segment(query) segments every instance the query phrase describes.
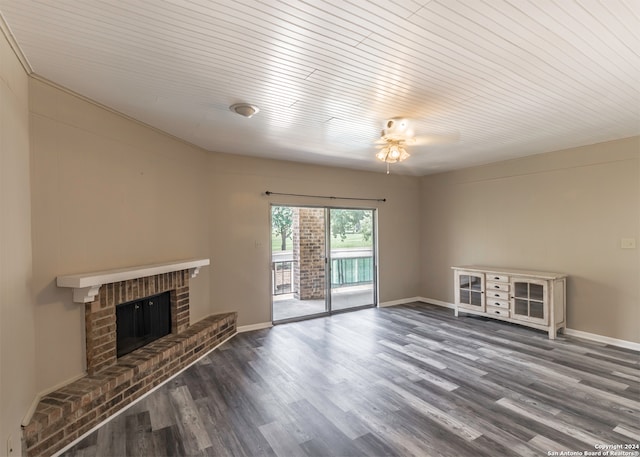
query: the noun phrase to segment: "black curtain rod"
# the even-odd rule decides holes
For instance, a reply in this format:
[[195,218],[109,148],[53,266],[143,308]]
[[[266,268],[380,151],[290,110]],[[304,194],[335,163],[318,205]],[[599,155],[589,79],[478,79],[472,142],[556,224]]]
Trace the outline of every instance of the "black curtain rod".
[[344,197],[329,196],[315,195],[297,194],[289,193],[282,193],[267,191],[265,191],[265,195],[269,196],[270,195],[294,196],[297,197],[305,197],[322,198],[331,199],[350,200],[367,201],[386,202],[386,198],[366,198]]

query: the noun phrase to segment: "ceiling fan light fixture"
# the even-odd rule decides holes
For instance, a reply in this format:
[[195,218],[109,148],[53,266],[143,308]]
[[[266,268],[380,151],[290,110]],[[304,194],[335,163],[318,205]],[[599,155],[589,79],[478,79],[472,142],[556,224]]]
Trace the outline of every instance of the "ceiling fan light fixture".
[[403,147],[396,143],[392,143],[382,148],[376,155],[376,158],[381,161],[388,163],[395,163],[403,161],[410,157],[410,155]]
[[396,161],[400,158],[401,154],[400,149],[397,145],[391,145],[389,149],[389,158],[395,161]]
[[261,110],[257,106],[245,103],[238,103],[230,106],[229,109],[233,112],[247,118],[250,118]]

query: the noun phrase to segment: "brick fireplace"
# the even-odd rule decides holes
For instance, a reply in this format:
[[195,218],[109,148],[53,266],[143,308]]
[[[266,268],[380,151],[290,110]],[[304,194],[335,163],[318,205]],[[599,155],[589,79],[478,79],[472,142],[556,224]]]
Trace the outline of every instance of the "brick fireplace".
[[[166,380],[236,333],[237,312],[210,316],[191,325],[189,319],[189,282],[197,273],[200,267],[209,264],[209,259],[195,261],[177,262],[81,275],[58,277],[58,286],[74,288],[74,302],[84,302],[85,319],[87,375],[41,398],[29,422],[23,428],[24,447],[28,456],[50,455],[62,449],[103,421]],[[171,333],[119,358],[116,354],[116,305],[155,295],[169,291],[172,327]]]
[[116,306],[128,302],[141,299],[164,292],[170,292],[170,302],[172,329],[171,334],[181,333],[189,327],[189,270],[181,270],[148,277],[132,279],[103,285],[95,301],[85,304],[85,323],[87,371],[89,375],[95,374],[105,367],[112,365],[116,362]]

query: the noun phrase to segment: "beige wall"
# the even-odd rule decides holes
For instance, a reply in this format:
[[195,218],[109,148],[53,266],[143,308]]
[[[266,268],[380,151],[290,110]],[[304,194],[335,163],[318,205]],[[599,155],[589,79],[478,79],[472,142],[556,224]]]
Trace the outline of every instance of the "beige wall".
[[[32,162],[34,291],[37,311],[36,316],[37,378],[39,391],[44,390],[82,374],[85,367],[84,342],[84,306],[72,302],[72,290],[57,287],[54,282],[58,275],[77,273],[177,260],[194,257],[209,258],[208,178],[207,173],[208,155],[203,151],[108,111],[40,81],[30,79],[30,110]],[[192,281],[192,319],[196,321],[211,313],[207,268],[203,268],[203,273]]]
[[620,249],[620,238],[634,238],[640,243],[640,137],[621,140],[550,153],[447,173],[423,177],[421,182],[422,208],[422,296],[453,303],[453,265],[475,264],[565,272],[569,275],[567,315],[569,328],[639,343],[640,301],[640,249]]
[[[374,173],[299,164],[288,162],[256,159],[216,153],[211,160],[210,200],[212,257],[214,266],[211,270],[212,295],[216,309],[239,310],[239,325],[270,322],[270,204],[280,204],[377,208],[379,235],[379,303],[417,296],[419,289],[419,180],[414,177],[385,174],[381,166],[381,173]],[[385,203],[297,197],[264,196],[266,190],[280,193],[371,198],[387,198]]]
[[270,202],[321,205],[341,205],[340,201],[321,199],[282,199],[265,197],[264,190],[295,193],[388,198],[387,203],[364,205],[379,207],[380,244],[380,302],[416,296],[419,290],[419,178],[390,175],[337,169],[205,152],[103,109],[34,78],[30,84],[33,213],[34,289],[36,298],[37,358],[38,390],[46,390],[82,374],[84,367],[83,305],[71,303],[71,290],[57,288],[54,279],[59,275],[194,257],[210,257],[212,263],[192,283],[192,322],[212,313],[233,310],[239,312],[239,325],[270,322]]
[[15,455],[21,455],[20,438],[21,434],[20,425],[36,393],[35,374],[35,355],[34,310],[31,292],[32,266],[30,187],[29,157],[28,76],[0,30],[0,455],[5,455],[8,437],[12,437]]

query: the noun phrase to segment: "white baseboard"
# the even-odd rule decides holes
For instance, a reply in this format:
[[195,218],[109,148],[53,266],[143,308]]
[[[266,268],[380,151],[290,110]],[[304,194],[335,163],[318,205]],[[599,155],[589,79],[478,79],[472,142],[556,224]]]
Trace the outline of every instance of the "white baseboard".
[[274,325],[270,322],[265,322],[261,323],[253,324],[242,326],[237,327],[237,331],[238,333],[242,333],[251,331],[264,329],[269,328],[270,328]]
[[428,298],[423,297],[419,297],[419,301],[425,303],[443,307],[450,309],[455,309],[455,305],[452,303],[447,302],[439,300]]
[[52,455],[52,457],[57,457],[71,448],[95,431],[114,418],[123,413],[142,400],[160,388],[208,355],[220,346],[238,334],[237,330],[236,333],[234,333],[219,343],[197,359],[159,384],[112,415],[86,432],[75,440],[67,445],[63,448]]
[[408,298],[391,301],[380,303],[379,302],[378,307],[389,307],[394,306],[420,301],[420,297],[411,297],[413,298]]
[[567,328],[563,331],[566,335],[602,343],[615,346],[633,350],[640,351],[640,343],[633,342],[609,337],[597,334]]
[[[613,338],[597,334],[566,328],[563,333],[568,336],[572,336],[584,339],[633,350],[640,351],[640,343]],[[446,302],[440,300],[422,297],[414,297],[408,299],[398,300],[378,305],[381,306],[393,306],[418,301],[429,304],[440,306],[451,309],[455,309],[455,304]]]

